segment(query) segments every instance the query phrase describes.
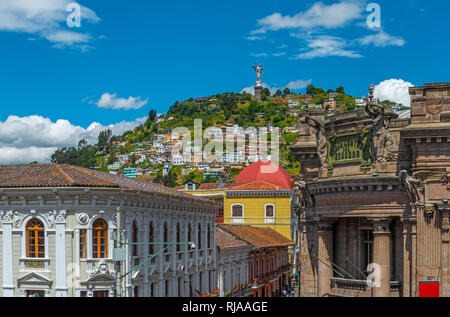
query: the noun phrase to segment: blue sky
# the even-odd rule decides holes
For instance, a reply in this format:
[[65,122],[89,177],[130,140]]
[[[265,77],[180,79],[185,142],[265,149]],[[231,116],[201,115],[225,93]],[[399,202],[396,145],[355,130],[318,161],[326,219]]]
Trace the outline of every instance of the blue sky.
[[[1,93],[0,136],[8,136],[0,145],[10,151],[10,155],[0,154],[0,162],[18,162],[24,154],[43,161],[49,154],[36,154],[43,147],[45,153],[60,145],[71,144],[80,136],[90,137],[104,126],[122,122],[117,131],[136,124],[152,108],[163,114],[175,101],[229,91],[237,92],[254,84],[255,76],[252,65],[263,63],[265,71],[263,81],[270,87],[302,87],[309,82],[325,89],[343,85],[348,93],[357,96],[366,95],[368,84],[397,78],[416,85],[432,82],[450,81],[448,59],[450,22],[446,15],[450,6],[447,1],[377,1],[381,9],[381,28],[369,29],[366,24],[366,7],[369,2],[353,0],[341,1],[222,1],[119,1],[83,0],[78,3],[83,6],[80,28],[69,28],[64,21],[69,13],[64,10],[70,0],[0,0],[0,89]],[[23,131],[45,131],[41,139],[36,136],[22,135]],[[385,92],[389,94],[394,87],[389,86]]]

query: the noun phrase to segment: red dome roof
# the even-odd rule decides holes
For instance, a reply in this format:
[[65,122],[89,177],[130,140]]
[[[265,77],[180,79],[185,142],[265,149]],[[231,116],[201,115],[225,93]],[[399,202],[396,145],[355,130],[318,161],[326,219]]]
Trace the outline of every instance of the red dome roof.
[[281,187],[287,189],[293,189],[293,180],[284,168],[273,162],[269,161],[259,161],[254,163],[253,163],[243,169],[235,180],[235,184],[239,184],[252,182],[256,181],[263,182]]

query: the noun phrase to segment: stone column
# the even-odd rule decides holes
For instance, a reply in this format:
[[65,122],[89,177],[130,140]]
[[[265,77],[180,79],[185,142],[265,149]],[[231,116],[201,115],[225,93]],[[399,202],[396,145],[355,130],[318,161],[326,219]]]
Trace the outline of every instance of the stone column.
[[55,297],[66,297],[68,292],[67,285],[66,254],[66,242],[65,238],[66,232],[66,210],[60,210],[56,218],[55,229],[55,261],[56,267],[55,278],[56,282],[55,289]]
[[374,297],[390,297],[390,242],[389,219],[383,218],[373,220],[373,240],[374,238],[373,245],[374,246],[373,253],[373,262],[379,266],[380,272],[380,287],[374,287],[373,292]]
[[317,295],[320,297],[330,293],[331,289],[331,278],[333,277],[333,273],[332,266],[331,262],[333,258],[333,232],[332,223],[329,221],[323,221],[319,223],[318,240],[318,291]]
[[2,265],[3,297],[14,297],[14,285],[13,262],[13,240],[12,242],[13,215],[12,211],[7,211],[4,215],[4,211],[0,211],[0,216],[2,228]]

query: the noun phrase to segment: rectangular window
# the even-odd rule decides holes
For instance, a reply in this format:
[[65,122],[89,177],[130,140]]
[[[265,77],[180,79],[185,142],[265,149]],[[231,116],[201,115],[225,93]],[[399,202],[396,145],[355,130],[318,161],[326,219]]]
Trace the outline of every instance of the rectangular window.
[[361,263],[362,263],[363,268],[362,266],[361,271],[367,273],[367,268],[369,264],[373,262],[373,232],[370,230],[363,230],[362,233],[363,253],[362,251],[363,258]]
[[93,297],[109,297],[109,291],[105,290],[101,290],[103,291],[94,291],[93,293]]
[[29,297],[45,297],[45,293],[44,290],[26,290],[26,296]]
[[80,232],[79,244],[80,250],[80,258],[87,258],[86,241],[86,234],[87,230],[85,229],[81,229]]

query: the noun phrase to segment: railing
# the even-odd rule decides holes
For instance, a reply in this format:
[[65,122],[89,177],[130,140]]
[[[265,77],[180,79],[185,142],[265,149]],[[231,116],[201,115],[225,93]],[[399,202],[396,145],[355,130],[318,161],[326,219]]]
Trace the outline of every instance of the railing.
[[[342,296],[367,297],[372,296],[372,288],[368,286],[367,280],[362,280],[339,278],[331,278],[331,290],[332,294],[329,295]],[[390,281],[390,296],[397,297],[401,297],[401,283],[398,281]]]
[[401,282],[397,281],[391,281],[390,284],[390,296],[395,297],[401,297],[402,291],[402,286]]

